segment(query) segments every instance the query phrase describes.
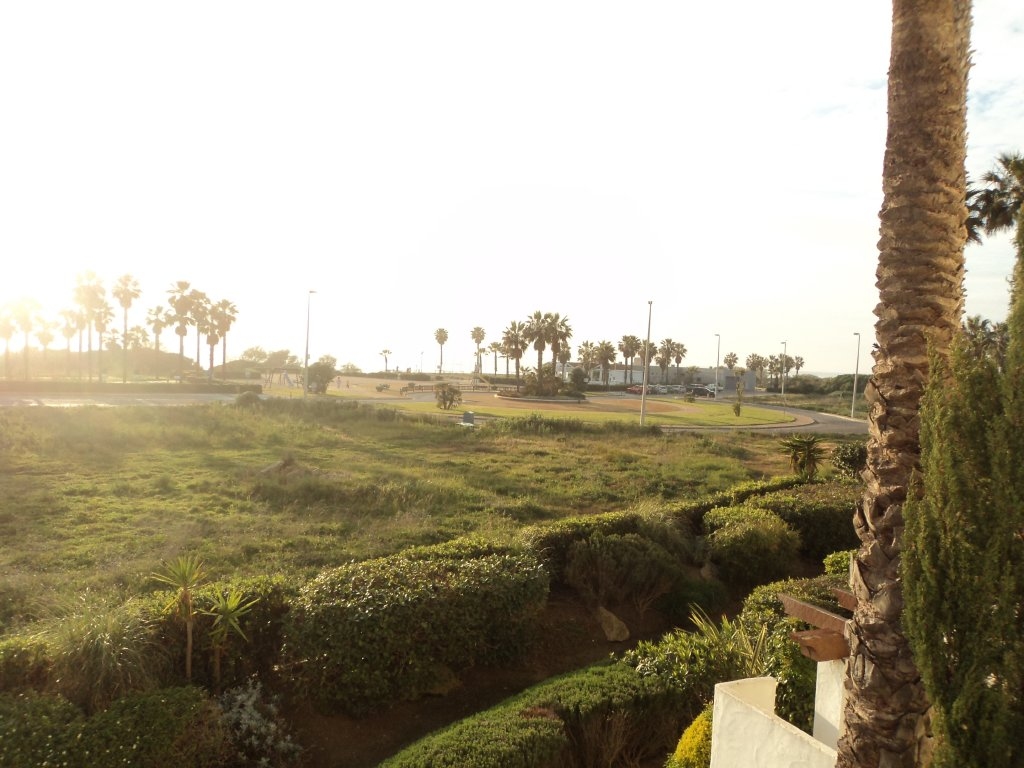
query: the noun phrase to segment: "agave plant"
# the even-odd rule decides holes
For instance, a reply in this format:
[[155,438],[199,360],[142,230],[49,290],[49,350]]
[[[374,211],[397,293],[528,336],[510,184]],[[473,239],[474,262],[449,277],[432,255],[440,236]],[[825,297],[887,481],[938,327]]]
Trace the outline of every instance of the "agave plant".
[[787,438],[780,441],[780,445],[790,458],[792,472],[807,481],[813,480],[821,463],[825,458],[825,450],[818,435],[798,435],[794,434]]

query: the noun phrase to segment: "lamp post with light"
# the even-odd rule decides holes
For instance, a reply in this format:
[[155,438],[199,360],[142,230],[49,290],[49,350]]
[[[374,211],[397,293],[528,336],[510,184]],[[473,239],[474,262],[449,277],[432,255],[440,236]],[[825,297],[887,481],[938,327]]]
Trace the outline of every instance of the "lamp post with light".
[[784,398],[785,392],[786,356],[787,356],[787,341],[782,342],[783,348],[783,354],[780,363],[781,396]]
[[851,402],[851,418],[854,418],[855,405],[857,396],[857,390],[859,367],[859,354],[861,335],[858,331],[853,333],[857,338],[857,349],[855,365],[855,373],[853,383],[853,392]]
[[647,333],[644,350],[644,357],[645,365],[643,373],[641,401],[640,426],[643,427],[645,418],[645,408],[649,368],[650,336],[652,305],[652,300],[648,301],[649,308]]
[[718,381],[720,354],[720,334],[716,333],[714,334],[717,340],[716,353],[715,382],[715,399],[717,399],[718,391]]
[[303,398],[306,398],[309,386],[308,378],[309,358],[310,313],[311,305],[311,296],[317,292],[309,289],[307,297],[307,313],[306,336],[303,381]]

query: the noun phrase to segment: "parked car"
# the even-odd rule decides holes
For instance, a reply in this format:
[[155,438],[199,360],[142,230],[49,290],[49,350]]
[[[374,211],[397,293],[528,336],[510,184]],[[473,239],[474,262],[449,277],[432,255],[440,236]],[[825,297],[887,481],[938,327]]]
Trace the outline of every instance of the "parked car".
[[696,386],[690,388],[690,394],[696,397],[707,397],[712,398],[716,397],[716,393],[712,388],[704,386]]

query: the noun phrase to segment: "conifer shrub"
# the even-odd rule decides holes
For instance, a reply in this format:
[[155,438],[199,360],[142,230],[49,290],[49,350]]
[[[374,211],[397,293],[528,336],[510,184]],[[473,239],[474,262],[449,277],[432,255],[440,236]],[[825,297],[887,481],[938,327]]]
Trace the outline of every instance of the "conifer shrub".
[[533,637],[537,619],[546,602],[549,584],[547,574],[535,557],[522,553],[507,553],[468,559],[442,556],[418,559],[397,555],[326,570],[300,590],[287,640],[287,661],[294,666],[300,682],[325,708],[359,714],[395,701],[423,695],[454,669],[511,661],[525,651]]
[[674,752],[664,768],[709,768],[711,759],[713,705],[707,705],[683,733]]

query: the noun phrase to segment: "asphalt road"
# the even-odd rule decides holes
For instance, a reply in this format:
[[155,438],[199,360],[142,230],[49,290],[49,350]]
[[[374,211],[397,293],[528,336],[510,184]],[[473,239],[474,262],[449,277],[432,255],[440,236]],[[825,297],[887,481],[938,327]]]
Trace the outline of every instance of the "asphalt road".
[[[100,407],[135,406],[179,406],[223,402],[234,402],[235,394],[184,393],[123,394],[81,395],[44,395],[24,393],[0,393],[0,407],[46,407],[65,408],[91,405]],[[828,434],[868,434],[867,421],[799,409],[758,404],[759,408],[779,411],[795,417],[796,421],[792,422],[740,428],[746,430],[766,431],[771,434],[785,435],[796,432]],[[680,427],[671,429],[694,431],[718,431],[737,428],[731,427]]]

